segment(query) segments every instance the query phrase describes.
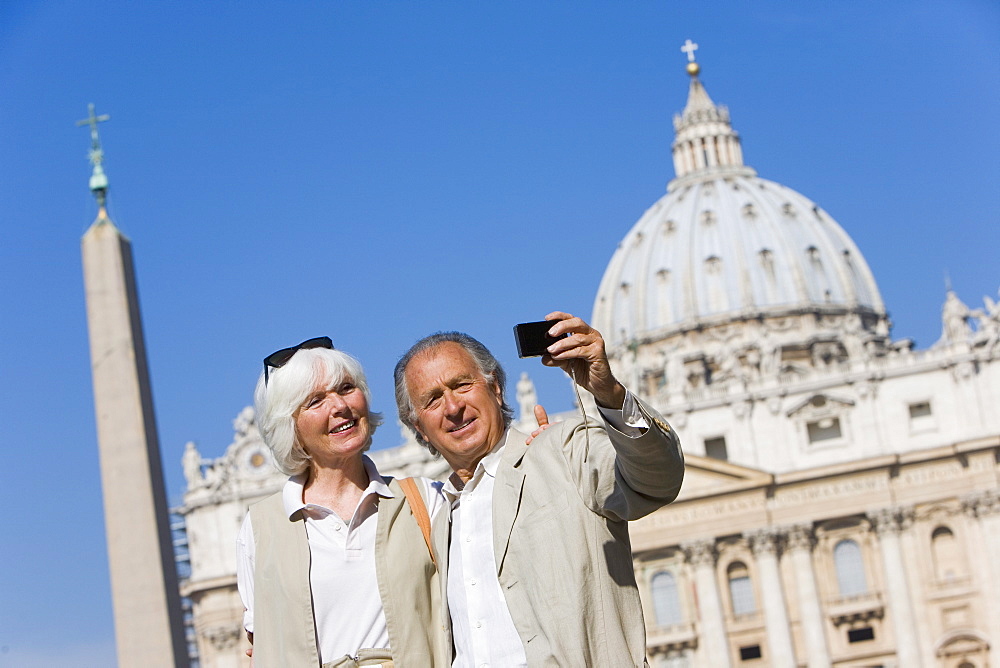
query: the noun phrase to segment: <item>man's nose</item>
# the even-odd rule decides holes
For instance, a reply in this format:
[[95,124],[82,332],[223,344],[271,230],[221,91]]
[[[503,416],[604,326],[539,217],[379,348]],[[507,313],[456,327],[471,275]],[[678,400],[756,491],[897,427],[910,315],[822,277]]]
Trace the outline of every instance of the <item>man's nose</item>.
[[443,394],[445,415],[452,416],[460,414],[464,407],[464,402],[455,392],[448,391]]

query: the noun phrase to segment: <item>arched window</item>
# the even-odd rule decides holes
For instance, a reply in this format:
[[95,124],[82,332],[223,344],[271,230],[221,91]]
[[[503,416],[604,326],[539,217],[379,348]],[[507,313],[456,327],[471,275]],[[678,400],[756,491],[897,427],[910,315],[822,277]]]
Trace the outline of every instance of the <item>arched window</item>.
[[673,574],[663,571],[656,574],[652,577],[651,587],[655,619],[658,626],[669,626],[678,624],[682,622],[676,579]]
[[838,585],[841,596],[851,596],[868,592],[860,547],[855,541],[847,539],[839,542],[835,545],[833,553]]
[[943,525],[933,531],[931,539],[933,559],[936,577],[941,581],[953,580],[965,573],[964,560],[952,531]]
[[742,615],[756,612],[756,605],[748,570],[743,562],[733,562],[727,569],[731,601],[734,615]]

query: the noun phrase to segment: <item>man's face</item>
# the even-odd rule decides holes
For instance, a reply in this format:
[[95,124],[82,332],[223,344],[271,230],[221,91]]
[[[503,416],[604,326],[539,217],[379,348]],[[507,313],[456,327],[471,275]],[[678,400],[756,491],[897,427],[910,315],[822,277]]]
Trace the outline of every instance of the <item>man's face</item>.
[[415,356],[406,367],[405,374],[408,392],[415,411],[414,425],[419,433],[438,450],[456,472],[466,471],[471,475],[476,465],[502,438],[505,430],[501,393],[496,383],[487,382],[473,359],[461,345],[453,342],[444,342]]

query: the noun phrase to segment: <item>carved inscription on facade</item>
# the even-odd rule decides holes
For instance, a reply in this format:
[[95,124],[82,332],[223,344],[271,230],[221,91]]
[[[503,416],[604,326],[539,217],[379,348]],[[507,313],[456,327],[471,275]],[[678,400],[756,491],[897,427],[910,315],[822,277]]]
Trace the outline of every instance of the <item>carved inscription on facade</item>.
[[784,508],[808,503],[864,493],[882,492],[888,489],[889,485],[887,477],[883,474],[879,474],[805,485],[797,488],[784,488],[779,490],[772,502],[773,508]]
[[762,495],[755,495],[711,502],[691,503],[687,505],[674,505],[668,506],[648,517],[635,523],[642,530],[650,530],[660,528],[672,527],[709,520],[728,517],[732,515],[763,510],[765,503]]
[[942,481],[953,482],[965,474],[966,470],[959,461],[952,460],[942,462],[938,464],[905,469],[900,474],[898,483],[902,486],[919,486]]

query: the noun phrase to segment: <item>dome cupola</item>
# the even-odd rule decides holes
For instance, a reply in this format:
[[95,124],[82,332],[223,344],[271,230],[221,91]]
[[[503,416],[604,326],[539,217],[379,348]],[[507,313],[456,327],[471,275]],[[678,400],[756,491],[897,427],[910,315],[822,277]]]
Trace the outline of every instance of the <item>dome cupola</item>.
[[693,58],[697,45],[688,40],[681,50],[687,53],[689,61],[687,70],[691,80],[687,103],[682,113],[674,116],[673,121],[676,137],[672,147],[674,167],[677,178],[676,183],[712,175],[732,175],[755,176],[755,171],[743,165],[743,157],[738,134],[732,129],[728,109],[724,106],[715,105],[698,78],[700,67]]
[[850,357],[875,350],[868,341],[887,342],[888,323],[879,290],[866,261],[852,239],[829,214],[811,200],[788,187],[758,177],[754,170],[744,165],[739,136],[732,128],[728,109],[714,104],[698,77],[701,69],[692,56],[697,46],[688,41],[683,50],[688,54],[689,94],[685,110],[674,119],[676,137],[672,147],[676,177],[668,185],[666,194],[647,210],[619,244],[607,268],[597,294],[592,322],[605,335],[612,359],[631,370],[633,384],[655,366],[662,372],[666,352],[684,362],[703,356],[706,378],[724,362],[710,354],[720,336],[728,342],[725,347],[749,350],[755,337],[766,339],[773,350],[758,349],[750,360],[772,359],[775,373],[794,360],[812,363],[817,343],[824,343],[822,357],[846,362]]

